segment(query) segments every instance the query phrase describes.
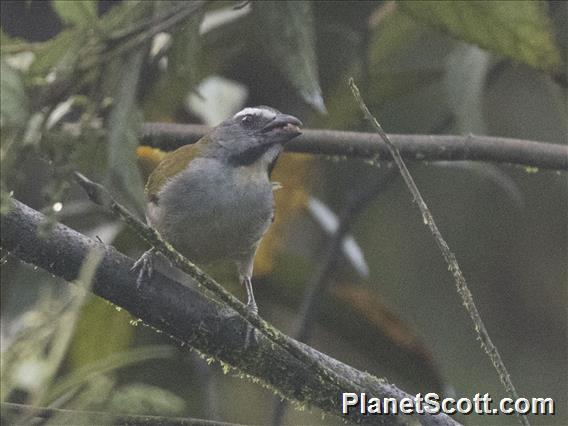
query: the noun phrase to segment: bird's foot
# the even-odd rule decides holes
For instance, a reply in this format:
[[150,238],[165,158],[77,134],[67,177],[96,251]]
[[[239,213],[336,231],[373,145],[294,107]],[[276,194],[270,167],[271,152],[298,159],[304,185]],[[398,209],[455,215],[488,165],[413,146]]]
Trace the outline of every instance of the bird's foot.
[[154,270],[153,263],[153,256],[154,248],[151,248],[142,254],[138,260],[134,264],[130,270],[132,272],[139,272],[136,281],[136,286],[138,290],[146,282],[150,281],[153,275]]
[[255,315],[258,315],[258,307],[255,300],[252,285],[251,278],[247,276],[245,276],[243,280],[247,293],[247,302],[246,304],[247,310]]
[[251,313],[255,315],[258,315],[258,307],[254,300],[252,300],[252,302],[249,300],[246,305],[247,310]]
[[[252,285],[251,278],[248,276],[244,276],[244,282],[247,293],[247,302],[246,307],[248,311],[254,315],[258,315],[258,307],[255,300]],[[257,343],[257,339],[255,333],[255,329],[251,326],[249,326],[246,331],[245,344],[245,350],[249,348],[253,343]]]

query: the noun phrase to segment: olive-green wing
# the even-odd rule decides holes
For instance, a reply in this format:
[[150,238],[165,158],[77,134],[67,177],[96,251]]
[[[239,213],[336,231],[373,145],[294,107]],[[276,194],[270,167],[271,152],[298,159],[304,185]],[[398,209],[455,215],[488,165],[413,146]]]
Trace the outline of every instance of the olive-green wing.
[[146,185],[145,190],[148,200],[153,201],[157,200],[157,195],[165,183],[172,177],[176,175],[185,169],[190,161],[198,155],[201,150],[202,144],[198,143],[204,139],[195,144],[182,146],[174,151],[167,154],[150,175]]

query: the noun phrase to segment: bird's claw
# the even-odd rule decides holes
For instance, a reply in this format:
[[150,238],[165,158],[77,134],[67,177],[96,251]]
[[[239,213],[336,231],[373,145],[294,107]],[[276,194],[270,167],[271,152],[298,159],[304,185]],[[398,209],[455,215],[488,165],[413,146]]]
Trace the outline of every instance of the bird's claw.
[[[255,300],[250,276],[244,276],[244,282],[247,293],[247,302],[246,307],[248,311],[254,315],[258,315],[258,307]],[[249,348],[252,343],[257,343],[257,339],[255,333],[255,328],[249,325],[247,328],[245,340],[245,350]]]
[[132,272],[139,272],[136,281],[136,286],[138,290],[146,282],[147,282],[152,278],[154,270],[153,265],[153,260],[152,258],[154,249],[153,248],[143,253],[140,257],[134,264],[130,270]]
[[245,286],[247,293],[247,302],[246,306],[249,311],[255,315],[258,315],[258,307],[255,300],[252,285],[251,279],[248,275],[243,278],[243,282]]
[[247,302],[246,307],[249,312],[255,315],[258,315],[258,307],[254,300],[254,298],[252,301],[250,300]]

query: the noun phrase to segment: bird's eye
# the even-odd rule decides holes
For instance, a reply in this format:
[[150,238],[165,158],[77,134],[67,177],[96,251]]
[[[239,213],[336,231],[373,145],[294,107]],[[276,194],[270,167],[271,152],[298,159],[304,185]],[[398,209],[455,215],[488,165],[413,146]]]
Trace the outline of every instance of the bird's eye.
[[254,123],[254,119],[252,115],[245,115],[241,120],[241,122],[244,126],[249,127],[251,127]]

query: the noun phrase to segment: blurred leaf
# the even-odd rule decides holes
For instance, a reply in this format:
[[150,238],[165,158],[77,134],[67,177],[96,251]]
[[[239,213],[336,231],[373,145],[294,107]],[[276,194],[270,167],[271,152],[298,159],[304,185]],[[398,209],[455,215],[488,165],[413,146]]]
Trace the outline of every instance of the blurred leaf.
[[114,353],[103,359],[100,359],[74,371],[59,380],[50,390],[46,400],[50,402],[55,400],[80,385],[86,383],[94,378],[107,372],[113,371],[123,367],[149,360],[157,359],[170,358],[175,353],[173,347],[164,345],[155,345],[142,347],[119,353]]
[[485,95],[484,106],[490,134],[563,144],[567,144],[568,109],[567,94],[566,89],[552,81],[549,77],[528,68],[523,69],[510,64],[499,69],[499,73],[492,74],[492,79],[488,83],[488,88]]
[[203,35],[214,30],[218,32],[221,28],[229,26],[238,22],[245,16],[249,15],[252,9],[252,4],[249,2],[241,7],[236,8],[234,4],[228,3],[224,3],[228,6],[224,5],[220,7],[207,10],[204,14],[204,18],[200,27],[200,33]]
[[186,2],[182,1],[172,1],[152,2],[147,1],[143,2],[136,2],[137,7],[130,9],[133,13],[125,15],[121,13],[122,19],[117,21],[111,20],[104,23],[103,28],[112,27],[106,33],[106,38],[110,44],[121,44],[120,49],[121,53],[129,51],[145,42],[151,41],[152,38],[160,33],[169,31],[185,23],[192,16],[200,10],[204,3],[201,1]]
[[217,75],[210,75],[203,80],[196,88],[197,93],[191,93],[187,100],[187,106],[192,113],[199,117],[204,124],[211,126],[216,126],[228,117],[233,115],[242,108],[248,96],[248,91],[247,87],[235,81],[229,80]]
[[378,10],[375,17],[371,18],[372,24],[372,32],[370,36],[369,47],[369,57],[370,67],[377,66],[392,66],[398,62],[391,59],[392,58],[405,57],[408,49],[418,41],[424,37],[424,28],[405,14],[400,13],[397,3],[388,3]]
[[29,115],[28,106],[28,101],[21,78],[19,73],[11,67],[2,59],[0,63],[0,125],[9,127],[22,128],[24,127]]
[[[100,417],[92,411],[104,411],[109,400],[115,388],[116,382],[114,378],[101,374],[89,380],[76,394],[70,395],[71,399],[62,406],[66,411],[55,412],[53,416],[47,422],[46,426],[71,425],[101,424]],[[54,405],[61,405],[61,400]],[[105,422],[109,421],[105,419]]]
[[[358,329],[355,331],[351,330],[350,338],[357,339],[364,335],[365,341],[363,347],[367,350],[376,351],[376,356],[380,356],[379,352],[387,353],[393,368],[400,364],[399,368],[405,368],[407,373],[415,380],[424,380],[430,388],[434,387],[439,392],[442,388],[442,380],[439,372],[434,362],[432,354],[424,343],[409,326],[404,323],[399,316],[383,303],[382,298],[369,286],[350,283],[343,283],[332,288],[331,293],[338,302],[348,310],[347,315],[354,319],[350,326]],[[379,350],[371,348],[378,343],[384,347]],[[386,345],[383,339],[386,338]]]
[[77,285],[68,287],[68,293],[55,295],[49,292],[53,287],[47,286],[42,298],[38,300],[33,308],[28,310],[11,324],[18,324],[19,329],[2,353],[1,390],[4,397],[8,399],[10,392],[16,388],[23,389],[29,393],[29,403],[39,403],[55,380],[56,375],[67,352],[74,331],[78,313],[88,293],[92,278],[103,253],[97,249],[92,249],[81,266]]
[[134,383],[117,389],[112,395],[108,408],[109,411],[124,414],[136,414],[174,416],[182,416],[186,407],[184,400],[175,394],[159,387],[141,383]]
[[137,0],[131,0],[127,1],[123,1],[117,4],[116,1],[111,13],[106,13],[99,18],[100,26],[103,31],[107,34],[110,34],[115,30],[123,31],[128,26],[137,24],[137,20],[148,14],[148,13],[154,6],[153,2]]
[[486,129],[482,106],[486,77],[490,67],[490,56],[488,52],[467,44],[459,44],[451,53],[446,64],[446,75],[445,80],[449,104],[456,119],[455,131],[461,134],[467,133],[486,134]]
[[45,78],[47,74],[54,68],[61,70],[72,69],[78,58],[80,49],[84,45],[85,33],[81,31],[70,29],[61,32],[54,38],[42,44],[36,52],[35,59],[30,68],[30,75]]
[[173,35],[173,41],[168,58],[168,71],[171,78],[180,79],[185,82],[185,90],[187,91],[197,83],[201,77],[200,72],[200,56],[201,46],[199,29],[202,18],[202,13],[198,13],[189,17],[186,21]]
[[[370,19],[374,28],[369,36],[368,49],[368,71],[362,70],[362,63],[354,63],[347,75],[355,77],[356,81],[362,80],[365,75],[369,81],[361,81],[368,98],[370,108],[377,110],[403,96],[414,93],[421,88],[429,85],[443,75],[441,66],[435,53],[443,50],[438,48],[438,41],[431,37],[431,31],[417,23],[405,14],[399,12],[396,4],[387,3],[374,14],[379,16]],[[361,115],[345,80],[340,82],[329,97],[329,115],[319,119],[316,126],[338,129],[358,128],[361,122]],[[423,45],[428,42],[429,48]]]
[[[332,238],[339,228],[339,218],[331,209],[327,204],[315,197],[310,197],[307,204],[308,211],[314,220],[329,238]],[[351,234],[347,234],[343,239],[341,247],[341,251],[343,255],[362,279],[368,278],[369,274],[369,268],[364,255],[359,245]]]
[[[104,256],[103,250],[99,248],[93,247],[89,252],[81,267],[78,279],[76,281],[79,287],[71,287],[75,297],[67,307],[64,313],[58,318],[60,325],[50,344],[51,349],[49,353],[48,360],[51,369],[49,375],[52,381],[69,348],[70,343],[76,328],[77,319],[81,308],[85,302],[88,295],[88,291],[91,287],[93,278],[101,260]],[[45,389],[50,387],[49,382]]]
[[66,163],[75,169],[80,171],[85,174],[92,176],[104,176],[107,162],[107,139],[103,136],[103,132],[91,129],[81,128],[78,126],[67,125],[68,130],[52,130],[43,134],[41,141],[41,149],[42,153],[56,163],[61,164]]
[[211,74],[215,72],[224,65],[233,63],[238,60],[251,45],[251,33],[250,28],[254,28],[254,22],[251,13],[241,14],[238,13],[234,15],[234,19],[226,20],[221,24],[215,25],[211,24],[211,16],[212,10],[205,13],[200,29],[203,47],[201,52],[202,56],[202,60],[206,63],[207,74]]
[[136,150],[138,143],[137,135],[141,124],[136,109],[136,99],[137,87],[144,57],[145,48],[129,53],[121,65],[121,75],[115,99],[116,103],[110,115],[109,122],[108,185],[115,195],[131,209],[135,209],[142,218],[145,210],[145,201],[142,179],[137,165]]
[[502,189],[508,199],[514,203],[515,207],[520,210],[525,207],[525,196],[521,190],[516,180],[511,177],[507,170],[490,163],[481,162],[465,161],[452,162],[448,161],[438,161],[435,166],[437,168],[457,169],[470,174],[492,183],[496,187]]
[[346,303],[363,318],[370,322],[379,330],[391,339],[398,346],[415,353],[431,363],[431,355],[422,342],[398,317],[383,304],[370,287],[359,285],[348,284],[334,287],[331,293],[338,299]]
[[312,3],[307,1],[300,2],[288,1],[266,1],[253,3],[254,13],[262,41],[272,59],[288,80],[306,102],[322,113],[326,110],[319,81],[315,43],[315,36],[312,13]]
[[0,42],[1,54],[4,55],[23,52],[24,51],[29,51],[31,48],[31,44],[25,40],[20,38],[11,36],[6,34],[2,28],[0,28]]
[[75,369],[104,358],[114,353],[126,350],[131,344],[135,329],[129,322],[130,316],[124,311],[117,311],[114,306],[98,298],[91,298],[83,307],[79,320],[76,327],[76,332],[70,348],[70,366]]
[[188,18],[172,35],[172,43],[167,54],[167,71],[163,73],[154,88],[145,109],[150,119],[163,119],[171,116],[183,103],[186,97],[204,75],[201,54],[201,43],[199,29],[203,13],[197,13]]
[[97,18],[97,1],[91,0],[76,0],[72,1],[64,0],[54,0],[52,3],[53,7],[61,19],[65,22],[79,27],[85,28],[96,22]]
[[375,31],[370,35],[369,50],[369,80],[368,96],[372,106],[380,113],[383,126],[403,132],[426,132],[447,119],[447,107],[444,93],[439,87],[445,72],[444,65],[449,51],[455,45],[455,41],[414,20],[399,10],[397,2],[390,7],[388,3],[378,12],[382,19],[377,19]]
[[488,2],[455,1],[451,2],[441,1],[429,1],[427,2],[399,2],[398,6],[419,21],[424,22],[450,34],[464,41],[475,44],[483,48],[526,64],[538,69],[551,72],[557,72],[561,66],[560,55],[555,44],[550,20],[547,14],[547,4],[543,2],[522,1]]

